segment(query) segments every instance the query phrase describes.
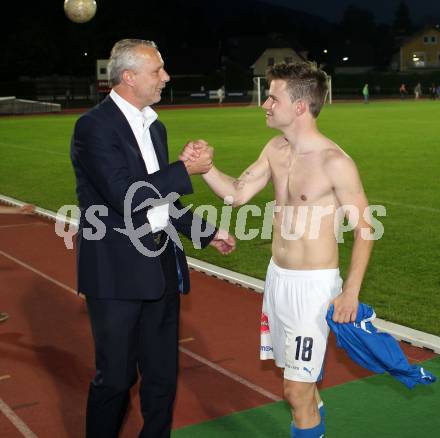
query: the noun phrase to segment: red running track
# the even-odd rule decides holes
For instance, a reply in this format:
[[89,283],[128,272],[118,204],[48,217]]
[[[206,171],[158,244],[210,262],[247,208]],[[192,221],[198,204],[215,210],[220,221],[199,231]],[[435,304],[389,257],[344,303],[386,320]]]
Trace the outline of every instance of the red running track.
[[[93,345],[84,300],[75,293],[75,251],[65,249],[63,240],[54,234],[54,223],[36,216],[2,215],[0,221],[0,311],[10,313],[9,320],[0,324],[0,438],[35,437],[77,438],[83,436],[87,389],[94,372]],[[191,272],[192,290],[188,296],[182,297],[180,375],[173,427],[177,428],[268,403],[281,398],[281,374],[271,361],[259,362],[259,324],[262,295],[197,272]],[[336,351],[334,339],[330,337],[323,388],[367,376],[369,373],[355,365],[340,351]],[[136,388],[134,388],[130,408],[122,434],[124,438],[136,436],[141,426]],[[403,344],[404,351],[412,361],[426,360],[434,356],[430,352]]]

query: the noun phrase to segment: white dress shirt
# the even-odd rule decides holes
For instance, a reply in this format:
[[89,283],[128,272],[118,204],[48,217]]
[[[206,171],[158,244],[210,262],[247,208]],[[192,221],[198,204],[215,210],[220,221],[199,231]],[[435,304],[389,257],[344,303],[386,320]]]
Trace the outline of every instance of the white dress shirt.
[[[158,161],[151,138],[149,129],[152,123],[158,118],[157,114],[151,107],[147,106],[141,111],[120,96],[112,89],[109,95],[125,116],[131,128],[139,146],[142,156],[149,174],[159,171],[159,165]],[[169,205],[168,203],[148,209],[147,216],[153,232],[159,231],[165,228],[169,220]]]

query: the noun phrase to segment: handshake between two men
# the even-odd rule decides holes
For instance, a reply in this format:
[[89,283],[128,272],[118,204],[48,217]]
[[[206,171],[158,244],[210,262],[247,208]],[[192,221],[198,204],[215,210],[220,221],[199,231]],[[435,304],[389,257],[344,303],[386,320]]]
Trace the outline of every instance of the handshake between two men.
[[[210,171],[213,165],[213,149],[205,140],[199,140],[195,141],[191,141],[187,143],[179,156],[179,158],[184,164],[189,175],[205,174]],[[234,237],[224,230],[218,230],[212,241],[211,240],[210,245],[217,249],[222,254],[228,254],[235,250],[236,243]]]
[[213,148],[209,146],[207,142],[203,140],[198,140],[196,141],[191,141],[187,143],[179,156],[179,158],[184,164],[189,175],[202,174],[207,173],[211,168],[213,164]]

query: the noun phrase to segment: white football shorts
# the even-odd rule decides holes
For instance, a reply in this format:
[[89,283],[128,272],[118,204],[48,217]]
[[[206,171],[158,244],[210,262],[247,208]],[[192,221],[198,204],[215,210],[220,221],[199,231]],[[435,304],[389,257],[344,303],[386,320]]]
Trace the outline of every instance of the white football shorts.
[[316,382],[322,379],[322,371],[327,344],[329,329],[325,318],[329,304],[335,297],[341,293],[342,281],[338,269],[306,270],[293,270],[280,268],[271,260],[268,267],[265,285],[261,321],[261,337],[260,360],[274,359],[277,366],[284,369],[284,378],[288,380],[307,382]]

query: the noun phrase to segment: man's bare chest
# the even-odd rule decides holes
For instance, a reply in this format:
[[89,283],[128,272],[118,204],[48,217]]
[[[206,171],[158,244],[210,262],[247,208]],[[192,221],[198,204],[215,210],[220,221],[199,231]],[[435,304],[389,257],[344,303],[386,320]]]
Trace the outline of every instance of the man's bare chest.
[[272,178],[277,205],[322,205],[329,202],[329,198],[333,193],[333,188],[326,173],[321,158],[316,156],[307,156],[305,157],[293,158],[285,157],[285,160],[275,160],[271,163],[272,171]]

